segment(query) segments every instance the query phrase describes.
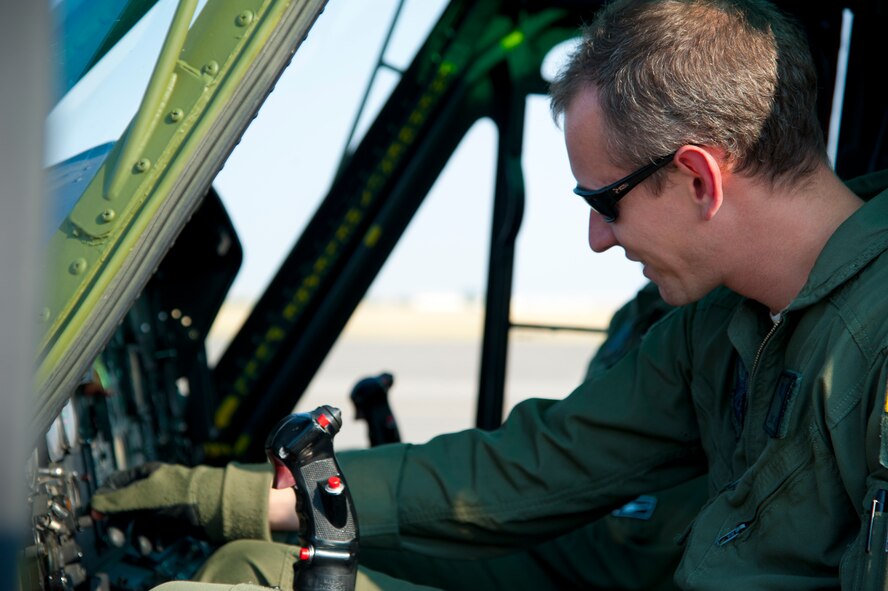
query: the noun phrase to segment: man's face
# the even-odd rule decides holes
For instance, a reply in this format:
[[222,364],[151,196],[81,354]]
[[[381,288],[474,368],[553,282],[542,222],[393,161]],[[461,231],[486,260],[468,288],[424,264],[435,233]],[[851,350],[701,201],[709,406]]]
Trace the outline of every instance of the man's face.
[[[619,215],[614,223],[607,223],[596,211],[590,211],[589,244],[593,251],[602,252],[614,246],[622,246],[628,259],[643,263],[644,275],[657,285],[664,300],[675,306],[698,300],[721,283],[704,247],[695,231],[700,225],[699,211],[688,192],[693,191],[692,180],[677,172],[673,163],[664,169],[669,176],[661,193],[657,196],[652,192],[653,182],[649,179],[632,189],[618,203]],[[595,189],[615,182],[633,171],[614,166],[609,158],[604,133],[604,122],[598,100],[597,88],[591,87],[575,96],[564,115],[565,140],[572,171],[581,187]]]

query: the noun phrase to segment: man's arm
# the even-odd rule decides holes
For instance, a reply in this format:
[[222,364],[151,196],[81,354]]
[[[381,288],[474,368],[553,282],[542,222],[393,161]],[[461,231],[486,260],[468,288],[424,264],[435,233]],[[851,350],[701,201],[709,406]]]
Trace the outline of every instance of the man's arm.
[[93,512],[107,518],[121,520],[141,519],[149,524],[157,523],[159,517],[176,520],[186,519],[196,532],[200,532],[212,541],[221,542],[244,538],[271,539],[268,523],[269,509],[267,505],[272,478],[271,466],[261,464],[241,464],[233,462],[222,468],[204,466],[190,467],[168,464],[157,464],[119,475],[129,477],[129,484],[116,477],[93,496],[91,503]]
[[[517,406],[503,427],[493,432],[471,430],[439,437],[424,445],[394,444],[338,455],[357,509],[363,543],[392,548],[404,543],[437,545],[431,539],[490,546],[512,547],[534,543],[541,537],[551,537],[599,515],[646,490],[656,490],[691,478],[706,470],[700,458],[697,425],[686,379],[689,363],[683,314],[676,314],[612,369],[590,380],[564,400],[529,400]],[[268,538],[269,532],[298,532],[299,524],[293,489],[271,489],[271,467],[258,465],[227,467],[220,502],[207,517],[225,525],[223,539],[242,537]]]
[[465,551],[466,545],[494,550],[528,545],[559,534],[600,515],[644,491],[655,490],[692,478],[706,470],[699,445],[699,432],[689,387],[690,361],[687,323],[693,312],[680,311],[656,326],[641,345],[608,371],[593,377],[564,400],[531,400],[518,404],[502,427],[492,432],[473,430],[440,436],[423,445],[389,445],[339,456],[356,504],[364,546],[386,548],[408,548],[443,557]]

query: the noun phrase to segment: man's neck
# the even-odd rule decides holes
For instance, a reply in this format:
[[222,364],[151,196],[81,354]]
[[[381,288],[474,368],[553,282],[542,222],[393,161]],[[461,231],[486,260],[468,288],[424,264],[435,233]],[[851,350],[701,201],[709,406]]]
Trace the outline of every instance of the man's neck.
[[827,167],[823,166],[799,184],[790,188],[767,186],[743,179],[733,188],[746,193],[738,204],[737,236],[745,235],[744,239],[738,239],[739,248],[727,256],[732,259],[726,284],[735,291],[767,306],[772,314],[781,312],[792,302],[804,286],[816,261],[827,242],[839,226],[864,203],[847,188]]

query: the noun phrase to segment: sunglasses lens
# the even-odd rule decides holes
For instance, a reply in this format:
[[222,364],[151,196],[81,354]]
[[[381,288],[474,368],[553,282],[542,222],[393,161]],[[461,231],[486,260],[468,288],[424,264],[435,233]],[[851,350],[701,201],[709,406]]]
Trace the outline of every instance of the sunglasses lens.
[[605,222],[609,223],[615,221],[616,217],[616,207],[603,204],[590,204],[593,210],[603,218]]

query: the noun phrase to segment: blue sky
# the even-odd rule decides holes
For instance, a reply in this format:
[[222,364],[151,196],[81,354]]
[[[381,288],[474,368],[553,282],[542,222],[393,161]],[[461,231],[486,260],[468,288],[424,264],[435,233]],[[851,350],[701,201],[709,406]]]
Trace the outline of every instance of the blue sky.
[[[397,4],[396,0],[365,0],[361,2],[330,2],[214,183],[244,244],[245,261],[230,295],[249,301],[259,296],[327,190],[376,57]],[[575,182],[568,167],[561,133],[549,116],[545,97],[533,97],[528,104],[524,164],[527,188],[526,214],[517,245],[514,291],[517,297],[559,305],[566,300],[596,304],[626,300],[644,281],[639,266],[624,259],[621,249],[597,256],[586,245],[587,206],[570,192]],[[483,297],[493,186],[495,127],[483,120],[466,137],[372,287],[369,296],[379,299],[403,299],[430,293]],[[47,162],[51,163],[117,137],[134,113],[176,2],[162,0],[131,35],[54,109],[49,118]],[[407,0],[385,61],[403,68],[443,8],[442,0]],[[382,71],[372,92],[367,115],[359,128],[359,134],[398,79],[394,73]]]

